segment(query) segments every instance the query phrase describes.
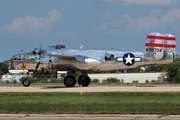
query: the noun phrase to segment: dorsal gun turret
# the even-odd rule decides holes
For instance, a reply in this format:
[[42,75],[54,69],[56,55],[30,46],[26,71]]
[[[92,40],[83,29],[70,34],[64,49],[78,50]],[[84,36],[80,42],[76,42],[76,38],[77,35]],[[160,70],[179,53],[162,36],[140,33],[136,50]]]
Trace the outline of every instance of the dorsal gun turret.
[[65,49],[67,47],[65,45],[57,44],[55,45],[57,46],[48,46],[51,47],[55,47],[55,49]]

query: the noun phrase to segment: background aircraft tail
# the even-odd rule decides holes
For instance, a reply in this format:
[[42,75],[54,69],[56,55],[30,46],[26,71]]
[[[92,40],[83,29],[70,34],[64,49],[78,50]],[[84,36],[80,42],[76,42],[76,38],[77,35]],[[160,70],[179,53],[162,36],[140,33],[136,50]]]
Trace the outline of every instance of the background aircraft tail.
[[176,39],[174,35],[167,33],[162,34],[155,32],[150,33],[147,37],[147,41],[145,45],[144,54],[145,59],[153,61],[154,60],[163,60],[170,59],[174,60],[176,52]]

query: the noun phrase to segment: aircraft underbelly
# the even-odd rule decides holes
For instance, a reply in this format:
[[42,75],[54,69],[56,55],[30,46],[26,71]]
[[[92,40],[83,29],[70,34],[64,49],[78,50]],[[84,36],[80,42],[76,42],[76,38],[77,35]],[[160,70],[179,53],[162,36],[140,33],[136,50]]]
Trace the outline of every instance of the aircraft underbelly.
[[59,71],[69,71],[73,70],[78,71],[86,71],[94,69],[98,69],[97,68],[98,65],[94,64],[89,64],[81,62],[59,62],[59,64],[55,64],[53,63],[54,68]]

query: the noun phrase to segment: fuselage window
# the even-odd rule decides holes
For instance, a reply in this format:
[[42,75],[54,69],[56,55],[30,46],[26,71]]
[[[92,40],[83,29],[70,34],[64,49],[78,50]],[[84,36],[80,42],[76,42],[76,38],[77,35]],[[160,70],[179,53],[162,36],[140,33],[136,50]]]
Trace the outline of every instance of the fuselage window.
[[112,54],[105,54],[105,60],[109,61],[113,61],[114,59],[114,55]]

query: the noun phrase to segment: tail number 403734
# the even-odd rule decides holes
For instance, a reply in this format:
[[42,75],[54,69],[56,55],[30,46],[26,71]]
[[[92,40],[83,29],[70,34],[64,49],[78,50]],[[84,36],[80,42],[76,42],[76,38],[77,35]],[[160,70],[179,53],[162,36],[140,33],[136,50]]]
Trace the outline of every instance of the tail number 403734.
[[162,52],[162,49],[158,48],[146,48],[146,51],[155,52]]

